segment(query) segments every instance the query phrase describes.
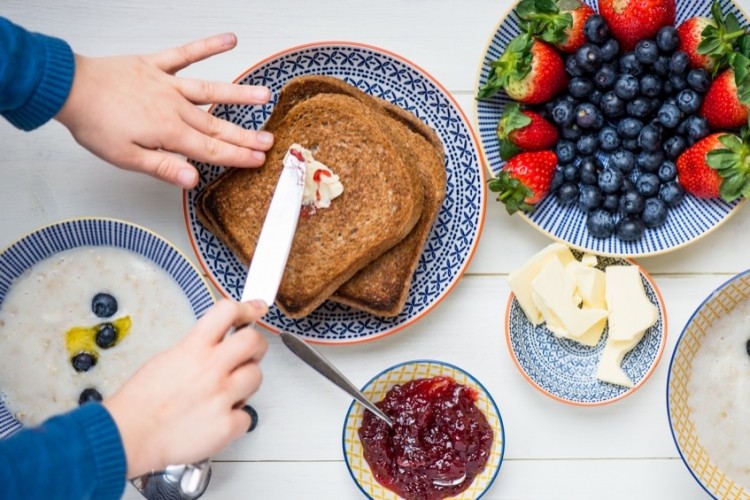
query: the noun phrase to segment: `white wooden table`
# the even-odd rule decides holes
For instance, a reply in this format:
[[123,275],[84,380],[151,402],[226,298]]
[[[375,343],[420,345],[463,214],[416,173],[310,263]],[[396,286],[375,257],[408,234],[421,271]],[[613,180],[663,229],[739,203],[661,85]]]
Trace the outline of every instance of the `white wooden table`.
[[[694,499],[707,497],[680,459],[670,433],[666,409],[666,378],[673,347],[691,312],[715,287],[750,264],[745,248],[750,244],[750,212],[746,208],[705,239],[670,254],[638,261],[654,276],[667,304],[669,331],[665,353],[652,378],[636,393],[614,404],[591,408],[573,407],[555,401],[534,389],[518,372],[505,345],[503,319],[509,290],[505,276],[550,241],[517,216],[511,218],[490,198],[481,242],[468,271],[448,298],[422,320],[405,331],[369,344],[320,348],[358,386],[388,366],[413,358],[436,358],[462,366],[479,379],[493,395],[501,411],[506,431],[506,452],[499,476],[485,498],[616,499]],[[473,113],[474,84],[480,56],[499,18],[511,7],[507,0],[383,0],[379,1],[293,0],[144,0],[81,2],[70,0],[3,0],[0,13],[30,29],[62,37],[83,55],[107,55],[150,52],[225,31],[234,31],[241,41],[235,50],[189,68],[184,75],[227,81],[270,54],[303,43],[327,40],[350,40],[383,47],[416,62],[451,91],[470,118]],[[261,412],[259,428],[215,457],[213,477],[205,498],[311,498],[356,499],[362,496],[346,470],[341,447],[342,424],[350,399],[287,353],[275,336],[269,335],[271,347],[264,362],[264,385],[251,402]],[[188,241],[182,211],[182,192],[177,188],[110,167],[77,145],[56,121],[33,133],[21,133],[0,120],[0,247],[40,226],[75,216],[107,216],[125,219],[151,228],[178,246],[197,263]],[[125,498],[140,498],[136,491],[128,485]],[[747,10],[750,0],[739,1]]]

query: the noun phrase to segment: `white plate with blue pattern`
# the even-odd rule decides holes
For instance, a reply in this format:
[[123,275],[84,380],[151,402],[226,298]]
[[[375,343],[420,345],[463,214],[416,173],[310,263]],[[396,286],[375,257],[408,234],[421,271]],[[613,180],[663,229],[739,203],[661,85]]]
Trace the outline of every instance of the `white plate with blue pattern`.
[[[710,233],[735,213],[744,202],[744,198],[730,203],[717,199],[707,200],[688,195],[678,207],[670,210],[666,222],[658,228],[648,229],[640,240],[632,242],[621,241],[614,235],[606,239],[593,238],[586,229],[584,212],[575,206],[561,207],[553,195],[546,197],[531,214],[521,214],[531,225],[556,240],[578,249],[608,256],[632,257],[657,255],[683,247]],[[485,161],[493,176],[506,164],[501,160],[496,128],[504,107],[510,100],[503,91],[490,98],[475,101],[475,126],[480,138],[480,144]],[[490,37],[481,59],[475,88],[479,89],[487,80],[491,62],[500,57],[511,40],[520,33],[518,19],[514,12],[515,5],[498,24]],[[710,18],[711,0],[676,0],[676,26],[691,17],[699,15]],[[749,22],[743,12],[730,0],[719,0],[722,12],[733,12],[744,26]],[[597,0],[582,0],[597,10]],[[601,160],[606,164],[606,157],[601,155]]]
[[[600,381],[596,377],[596,368],[607,338],[607,328],[596,346],[590,347],[571,340],[556,337],[544,324],[536,326],[529,322],[512,292],[509,298],[506,311],[506,341],[513,360],[522,374],[532,385],[543,393],[561,402],[582,406],[592,406],[611,403],[631,394],[643,385],[653,372],[662,356],[667,336],[667,319],[662,297],[656,285],[644,269],[639,267],[645,292],[650,301],[658,307],[658,321],[646,331],[642,340],[624,357],[621,367],[633,382],[635,387],[629,388]],[[597,267],[602,270],[611,265],[637,265],[630,260],[612,257],[599,257]],[[581,253],[573,250],[574,255],[580,259]]]
[[[398,331],[413,323],[437,305],[450,291],[466,270],[480,236],[486,207],[486,175],[478,150],[478,142],[465,115],[444,87],[422,69],[397,55],[379,48],[351,42],[329,42],[310,44],[292,48],[274,55],[252,67],[237,79],[236,83],[269,86],[273,94],[272,102],[264,106],[215,105],[211,110],[214,115],[251,129],[259,129],[269,117],[281,88],[294,77],[311,74],[319,74],[337,77],[372,95],[383,98],[411,112],[436,130],[445,147],[447,179],[446,197],[418,265],[404,310],[394,318],[382,318],[328,301],[308,316],[300,319],[289,319],[274,305],[260,323],[271,331],[287,330],[299,334],[314,343],[342,344],[369,341]],[[224,296],[239,300],[247,271],[231,251],[198,221],[195,211],[195,201],[198,194],[223,171],[222,167],[200,163],[196,163],[201,174],[199,186],[184,193],[184,210],[188,233],[200,263],[215,286]]]
[[[120,220],[104,218],[80,218],[58,222],[41,228],[21,238],[0,252],[0,307],[15,280],[28,269],[37,263],[60,252],[80,247],[91,246],[102,246],[122,248],[141,255],[153,262],[173,278],[183,291],[191,306],[196,317],[201,317],[214,302],[214,298],[207,283],[203,278],[199,270],[183,253],[170,243],[155,233],[143,227]],[[0,401],[0,438],[8,436],[21,428],[21,423],[13,417],[6,407]]]

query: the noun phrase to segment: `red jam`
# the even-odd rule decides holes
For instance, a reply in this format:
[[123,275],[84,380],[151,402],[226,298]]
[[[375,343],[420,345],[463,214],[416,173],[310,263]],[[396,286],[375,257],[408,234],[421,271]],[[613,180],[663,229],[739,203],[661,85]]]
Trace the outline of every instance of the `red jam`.
[[[467,489],[475,477],[482,472],[489,457],[493,439],[493,430],[475,403],[479,394],[473,388],[458,384],[450,377],[440,376],[428,379],[419,379],[393,387],[377,405],[394,421],[393,429],[369,411],[365,412],[359,436],[364,448],[364,455],[376,479],[384,486],[406,499],[432,500],[454,496]],[[434,481],[449,482],[465,475],[465,479],[456,486],[437,486]]]

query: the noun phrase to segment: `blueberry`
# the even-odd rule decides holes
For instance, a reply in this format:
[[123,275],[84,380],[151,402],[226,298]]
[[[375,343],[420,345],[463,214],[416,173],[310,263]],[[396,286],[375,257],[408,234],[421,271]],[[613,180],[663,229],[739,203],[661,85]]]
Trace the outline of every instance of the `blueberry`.
[[636,165],[642,172],[655,173],[664,160],[664,155],[662,151],[640,151],[636,157]]
[[626,108],[628,114],[632,117],[641,118],[645,118],[651,113],[652,109],[651,101],[647,98],[640,96],[627,103]]
[[587,40],[595,44],[601,44],[605,42],[609,39],[610,34],[608,26],[603,17],[597,14],[589,16],[584,25],[584,34]]
[[662,87],[662,91],[664,95],[671,95],[674,91],[671,81],[667,78],[663,83]]
[[659,194],[659,198],[665,202],[669,207],[673,208],[681,203],[685,196],[684,188],[676,181],[671,181],[662,185]]
[[557,190],[557,199],[560,204],[564,206],[569,205],[573,203],[578,199],[579,193],[579,189],[577,184],[573,182],[566,182]]
[[600,130],[599,135],[599,142],[601,150],[607,152],[611,152],[615,150],[620,147],[620,139],[615,128],[611,126],[605,126]]
[[617,130],[619,134],[625,138],[637,138],[640,132],[643,127],[643,122],[635,118],[629,117],[623,119],[618,123]]
[[99,391],[93,388],[85,388],[81,393],[78,401],[80,406],[88,402],[102,402],[103,398]]
[[117,339],[117,332],[114,326],[110,323],[104,323],[99,326],[95,339],[97,345],[101,348],[106,349],[112,347],[115,343]]
[[634,181],[629,177],[624,177],[620,193],[636,192],[637,194],[637,192]]
[[657,118],[660,124],[667,128],[675,128],[679,123],[682,117],[682,113],[677,105],[668,103],[663,103],[657,113]]
[[576,98],[583,99],[587,97],[593,89],[594,83],[590,79],[583,77],[574,77],[569,81],[568,86],[568,90],[571,95]]
[[96,357],[89,353],[83,352],[74,356],[71,360],[72,365],[76,372],[83,372],[87,371],[95,365],[97,361]]
[[570,164],[565,166],[562,169],[565,182],[576,182],[578,179],[578,167],[574,165]]
[[688,73],[686,79],[688,86],[693,90],[702,94],[707,91],[711,84],[711,79],[707,71],[701,67],[696,69],[691,69]]
[[621,195],[620,200],[620,210],[627,215],[637,215],[641,213],[645,205],[645,199],[639,192],[630,190]]
[[626,216],[618,221],[615,228],[616,236],[623,241],[635,241],[641,238],[646,228],[644,223],[638,216]]
[[600,46],[601,52],[602,61],[606,63],[614,61],[617,56],[619,52],[619,45],[616,39],[610,37],[605,43]]
[[622,147],[627,150],[634,153],[639,151],[640,149],[637,138],[626,138],[622,140]]
[[630,74],[620,74],[616,80],[614,86],[614,91],[617,96],[622,99],[628,101],[634,98],[639,93],[639,82],[637,78]]
[[584,76],[585,72],[578,64],[575,55],[571,55],[566,58],[565,63],[565,68],[568,73],[572,76],[577,77]]
[[589,232],[594,238],[607,238],[612,235],[615,225],[614,219],[611,213],[602,209],[597,209],[589,214],[586,220],[586,225]]
[[657,175],[653,173],[645,172],[638,176],[635,182],[637,191],[646,198],[652,197],[658,194],[661,184]]
[[638,42],[634,51],[635,56],[638,61],[645,65],[649,65],[655,62],[659,54],[657,44],[653,40],[645,39]]
[[616,193],[621,189],[624,175],[620,170],[607,167],[602,170],[599,174],[598,183],[599,188],[605,193]]
[[687,147],[687,142],[682,136],[676,135],[671,137],[664,142],[663,148],[666,155],[668,159],[672,160],[676,160],[679,156]]
[[558,99],[552,107],[550,114],[553,122],[559,126],[563,127],[571,125],[575,119],[575,115],[574,113],[575,107],[573,103],[564,99]]
[[652,68],[654,72],[657,76],[664,77],[669,76],[669,69],[670,57],[661,54],[653,64]]
[[578,125],[574,123],[573,124],[561,128],[560,134],[563,139],[575,141],[581,137],[583,133],[582,129]]
[[671,86],[671,93],[676,93],[687,88],[687,82],[684,76],[678,75],[669,75],[668,80]]
[[662,52],[669,53],[673,52],[679,46],[680,39],[676,29],[670,25],[666,25],[659,29],[656,35],[656,42],[657,46]]
[[584,135],[577,141],[576,146],[578,151],[583,155],[591,155],[595,153],[599,145],[598,143],[598,139],[596,134],[587,134],[589,135]]
[[707,122],[705,118],[697,115],[686,117],[684,132],[686,136],[688,145],[691,145],[709,134],[710,130]]
[[575,120],[579,127],[584,128],[591,128],[595,123],[597,114],[599,113],[595,106],[590,103],[582,103],[575,108]]
[[91,308],[96,316],[102,318],[107,318],[112,316],[117,312],[118,304],[116,300],[112,295],[105,293],[97,293],[92,300]]
[[574,161],[576,157],[576,149],[574,143],[570,141],[566,140],[559,140],[556,144],[555,148],[555,152],[557,156],[559,163],[562,165],[570,163]]
[[600,162],[594,156],[589,156],[582,159],[578,166],[579,177],[582,184],[597,184],[599,172],[601,168]]
[[612,88],[617,77],[617,74],[613,68],[609,65],[605,64],[595,73],[594,78],[594,83],[596,87],[602,90],[608,90]]
[[668,212],[668,208],[666,203],[657,197],[651,197],[646,200],[643,212],[642,212],[641,217],[646,227],[651,228],[655,228],[661,226],[666,220]]
[[669,67],[671,74],[679,76],[684,75],[688,68],[689,64],[689,58],[686,52],[679,50],[672,54]]
[[646,151],[660,151],[662,146],[661,139],[661,131],[659,127],[649,124],[642,128],[638,137],[639,144],[642,149]]
[[620,57],[619,62],[619,67],[621,72],[636,76],[640,75],[643,71],[643,67],[642,63],[638,60],[633,52],[629,52]]
[[604,116],[597,108],[595,115],[594,123],[591,128],[594,130],[600,130],[606,123]]
[[605,195],[601,205],[604,209],[611,213],[616,213],[619,209],[619,202],[620,196],[616,193],[609,193]]
[[602,192],[596,185],[586,184],[579,187],[580,194],[579,195],[579,207],[586,212],[591,211],[599,207],[603,200]]
[[603,94],[600,90],[595,88],[590,94],[587,101],[595,106],[597,106],[600,104],[601,98]]
[[622,149],[620,149],[613,152],[610,156],[610,166],[618,169],[625,174],[631,173],[635,167],[635,157],[632,152]]
[[564,174],[562,168],[558,166],[555,170],[549,187],[550,192],[556,192],[560,186],[564,183],[565,179],[564,178]]
[[666,183],[675,179],[677,175],[677,172],[675,163],[671,161],[664,161],[657,171],[657,175],[659,179],[662,183]]
[[597,46],[590,43],[586,43],[577,50],[575,54],[577,63],[580,68],[587,72],[592,72],[599,68],[602,63],[601,49]]
[[686,114],[691,114],[695,113],[699,110],[702,100],[699,94],[695,91],[691,89],[686,89],[679,92],[677,96],[677,105],[682,112]]
[[600,109],[604,115],[610,118],[614,118],[623,115],[625,107],[624,103],[614,92],[610,91],[603,94],[600,103]]
[[652,74],[646,74],[641,77],[639,84],[640,93],[645,96],[650,97],[656,97],[660,95],[662,88],[662,81],[656,75]]

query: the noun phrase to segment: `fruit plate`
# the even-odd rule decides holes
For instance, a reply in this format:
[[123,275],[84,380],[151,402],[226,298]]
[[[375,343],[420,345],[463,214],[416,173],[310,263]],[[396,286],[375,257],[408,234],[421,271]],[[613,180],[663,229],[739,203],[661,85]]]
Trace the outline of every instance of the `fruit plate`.
[[[591,236],[586,228],[586,216],[577,206],[562,207],[553,196],[547,196],[532,213],[520,215],[535,228],[555,239],[577,249],[614,257],[631,257],[657,255],[683,247],[701,238],[716,229],[740,208],[744,200],[727,203],[719,199],[700,199],[689,194],[682,203],[669,211],[666,222],[658,228],[647,229],[640,240],[629,242],[621,241],[615,236],[599,240]],[[475,127],[480,137],[480,146],[491,175],[497,174],[504,167],[504,162],[500,157],[500,149],[496,129],[504,107],[511,99],[502,91],[489,99],[475,100]],[[502,54],[510,41],[520,33],[519,23],[513,7],[499,22],[490,37],[481,58],[475,89],[479,89],[487,80],[490,68],[489,64]],[[688,18],[699,15],[710,17],[711,0],[676,0],[676,26]],[[733,12],[744,26],[748,24],[746,16],[731,0],[720,0],[720,5],[724,13]],[[583,0],[596,10],[597,2],[593,0]],[[600,160],[606,165],[608,160],[600,154]]]
[[[639,266],[642,281],[647,297],[658,309],[658,321],[647,330],[642,340],[624,358],[621,366],[635,386],[630,388],[600,381],[595,377],[598,362],[605,345],[607,336],[606,327],[598,345],[590,347],[571,340],[557,337],[543,325],[534,325],[528,320],[514,294],[510,294],[506,309],[505,326],[506,342],[512,358],[522,375],[537,389],[555,400],[578,406],[594,406],[615,402],[631,394],[645,383],[656,367],[663,353],[667,335],[667,317],[660,291],[650,276]],[[629,260],[613,257],[599,257],[597,267],[602,270],[611,265],[638,265]],[[580,258],[581,253],[573,251],[576,258]]]
[[[467,372],[446,362],[431,360],[413,360],[392,366],[375,376],[361,390],[370,401],[378,402],[384,398],[386,394],[394,385],[406,383],[415,379],[439,376],[447,376],[453,378],[457,383],[474,388],[478,393],[477,407],[481,410],[494,432],[494,439],[486,466],[482,473],[475,477],[471,485],[458,496],[450,498],[463,499],[477,499],[483,496],[491,486],[498,474],[503,459],[505,447],[505,432],[500,412],[493,398],[483,385]],[[358,434],[364,415],[364,407],[353,401],[345,418],[342,440],[344,456],[348,470],[357,485],[367,498],[378,500],[395,500],[401,497],[383,486],[374,478],[371,470],[363,455],[363,447]]]
[[[214,299],[207,282],[198,269],[183,253],[170,243],[155,233],[143,227],[120,220],[104,218],[80,218],[61,221],[38,229],[22,237],[0,252],[0,308],[16,279],[37,263],[64,251],[86,246],[101,247],[116,247],[136,253],[150,260],[173,278],[188,300],[196,317],[200,317],[213,304]],[[0,400],[0,438],[10,435],[22,427]]]
[[[446,89],[422,69],[400,56],[379,48],[351,42],[324,42],[294,47],[271,56],[243,73],[235,82],[270,86],[274,95],[272,102],[264,106],[217,105],[210,110],[214,115],[252,129],[260,128],[270,115],[280,89],[293,77],[310,74],[320,74],[338,77],[372,95],[383,98],[411,112],[434,128],[445,146],[447,179],[446,197],[419,262],[403,313],[393,318],[382,318],[328,301],[305,318],[295,320],[284,316],[275,305],[259,323],[273,332],[284,330],[296,333],[315,343],[341,344],[368,341],[396,332],[415,322],[436,306],[451,290],[465,271],[473,254],[480,236],[486,205],[486,176],[478,150],[477,141],[466,117]],[[200,174],[199,186],[184,193],[183,204],[188,235],[201,265],[212,282],[223,296],[239,299],[247,271],[231,251],[197,220],[195,209],[196,196],[224,170],[219,166],[197,163]]]
[[[708,452],[696,427],[690,402],[691,375],[699,364],[694,361],[709,335],[723,334],[719,338],[727,338],[726,343],[741,352],[740,359],[743,366],[746,360],[746,334],[740,343],[730,336],[728,330],[717,331],[716,322],[721,321],[738,306],[745,307],[750,299],[750,270],[746,270],[730,279],[709,295],[697,308],[687,322],[675,346],[667,375],[667,411],[673,439],[683,461],[692,475],[705,490],[715,498],[750,499],[750,484],[742,485],[727,468],[717,463],[716,457],[725,462],[728,456],[712,457]],[[731,363],[717,360],[718,370],[705,371],[702,380],[709,380],[718,375],[720,379],[732,378],[737,385],[730,386],[722,381],[722,386],[730,390],[731,406],[739,415],[742,405],[735,403],[741,400],[744,392],[735,389],[746,387],[746,377],[734,372]],[[727,435],[737,440],[745,437],[722,433],[720,421],[732,421],[743,422],[742,417],[734,418],[727,414],[717,398],[706,401],[710,412],[716,417],[710,420],[714,433]],[[745,333],[746,317],[735,322]],[[735,449],[745,450],[739,440],[732,443]],[[739,466],[746,470],[746,459]]]

